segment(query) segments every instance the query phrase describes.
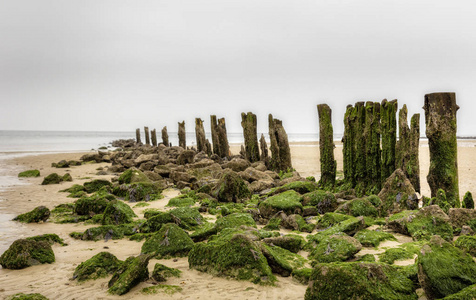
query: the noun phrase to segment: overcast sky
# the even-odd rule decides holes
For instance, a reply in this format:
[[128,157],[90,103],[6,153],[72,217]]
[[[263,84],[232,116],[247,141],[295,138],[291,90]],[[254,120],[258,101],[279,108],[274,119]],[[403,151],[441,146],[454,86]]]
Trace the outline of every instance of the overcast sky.
[[185,1],[126,1],[2,0],[0,7],[0,130],[73,130],[132,131],[145,125],[154,128],[168,127],[170,131],[177,131],[177,121],[186,120],[187,131],[194,131],[194,117],[202,117],[209,132],[209,114],[226,117],[228,132],[241,132],[240,113],[250,111],[258,115],[258,131],[267,131],[267,113],[282,120],[288,133],[318,133],[317,103],[328,103],[333,110],[333,121],[336,134],[343,131],[342,120],[346,105],[361,101],[399,100],[399,107],[407,103],[410,115],[420,112],[424,135],[424,116],[422,108],[425,93],[441,91],[456,92],[457,103],[462,107],[458,113],[458,135],[476,135],[474,116],[476,103],[476,1],[408,0],[386,1],[293,0]]

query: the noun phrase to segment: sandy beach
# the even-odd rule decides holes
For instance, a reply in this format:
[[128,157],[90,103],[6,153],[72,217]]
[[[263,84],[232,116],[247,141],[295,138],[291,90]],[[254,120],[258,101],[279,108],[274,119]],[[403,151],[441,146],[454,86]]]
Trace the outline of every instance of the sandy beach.
[[[156,262],[182,270],[182,278],[169,278],[166,284],[180,286],[182,290],[172,295],[161,293],[154,295],[143,295],[141,289],[153,285],[149,282],[141,283],[124,296],[112,296],[107,293],[108,278],[85,282],[80,284],[76,281],[70,280],[76,266],[101,251],[109,251],[122,260],[139,254],[143,242],[128,241],[128,239],[92,242],[76,240],[70,237],[69,233],[83,230],[97,225],[71,224],[56,224],[49,222],[38,224],[26,224],[10,221],[16,215],[27,212],[40,205],[53,209],[56,205],[72,202],[76,199],[67,198],[67,193],[58,192],[75,184],[81,184],[96,178],[112,179],[112,175],[98,176],[96,169],[108,165],[107,163],[89,164],[62,169],[51,168],[51,163],[63,160],[79,159],[83,153],[61,153],[25,156],[5,161],[8,166],[5,170],[7,176],[16,177],[19,172],[31,169],[39,169],[42,176],[37,178],[19,179],[14,186],[5,188],[0,195],[0,254],[4,252],[14,240],[31,236],[49,233],[56,233],[69,245],[65,246],[53,245],[56,258],[56,263],[30,267],[22,270],[14,270],[0,269],[0,299],[16,293],[40,293],[51,299],[152,299],[158,297],[162,299],[302,299],[307,287],[295,281],[291,277],[285,278],[278,276],[278,282],[276,287],[261,286],[251,283],[217,277],[188,268],[187,258],[159,260],[153,258],[148,265],[151,272]],[[460,197],[467,191],[476,192],[476,184],[474,180],[476,173],[476,140],[460,140],[458,150],[459,178]],[[291,149],[293,166],[303,177],[314,176],[319,180],[319,149],[317,143],[291,143]],[[429,167],[429,155],[428,146],[422,141],[420,149],[420,171],[422,195],[430,196],[430,191],[426,179]],[[41,186],[43,177],[54,172],[62,175],[67,172],[73,176],[73,182],[66,182],[56,185]],[[170,198],[179,194],[178,190],[164,190],[165,199],[151,202],[147,208],[164,208]],[[335,150],[338,174],[342,172],[342,144],[337,144]],[[364,248],[362,253],[382,253],[385,247],[392,247],[392,244],[383,244],[377,249]],[[143,217],[144,208],[135,208],[133,203],[130,205],[138,216]],[[398,243],[408,242],[408,237],[397,236]],[[239,145],[234,145],[231,150],[234,154],[239,151]]]

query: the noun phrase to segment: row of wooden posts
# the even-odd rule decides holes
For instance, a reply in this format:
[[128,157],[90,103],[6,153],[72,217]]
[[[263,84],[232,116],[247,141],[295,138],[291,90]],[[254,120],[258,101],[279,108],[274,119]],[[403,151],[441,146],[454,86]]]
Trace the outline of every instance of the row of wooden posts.
[[[344,116],[343,161],[344,182],[350,188],[354,188],[358,194],[377,194],[386,180],[398,167],[403,171],[414,187],[420,193],[420,171],[419,164],[420,114],[413,114],[409,127],[407,118],[408,112],[406,104],[399,110],[398,119],[399,138],[397,142],[397,120],[398,102],[384,100],[380,102],[358,102],[353,105],[348,105]],[[434,93],[425,95],[424,106],[426,126],[426,134],[428,138],[430,154],[430,169],[427,178],[431,191],[431,196],[435,197],[439,188],[445,191],[448,199],[459,199],[457,160],[456,119],[456,112],[459,108],[454,93]],[[258,142],[257,129],[257,119],[255,113],[241,113],[244,139],[242,154],[249,162],[263,161],[270,170],[285,171],[292,169],[291,154],[287,135],[281,120],[276,119],[270,114],[268,118],[271,156],[267,156],[269,151],[263,134]],[[336,162],[334,156],[334,145],[331,107],[326,104],[317,105],[319,121],[319,134],[321,177],[319,182],[322,187],[334,186],[336,182]],[[202,119],[195,118],[196,147],[198,151],[203,151],[210,155],[215,154],[222,158],[230,158],[230,154],[224,117],[217,120],[216,115],[210,115],[212,143],[206,138]],[[186,149],[185,128],[185,121],[178,123],[179,146]],[[145,127],[145,143],[157,147],[157,137],[155,129],[151,131],[151,143],[148,127]],[[170,145],[166,126],[162,130],[162,141],[164,145]],[[136,129],[137,143],[141,143],[140,129]]]

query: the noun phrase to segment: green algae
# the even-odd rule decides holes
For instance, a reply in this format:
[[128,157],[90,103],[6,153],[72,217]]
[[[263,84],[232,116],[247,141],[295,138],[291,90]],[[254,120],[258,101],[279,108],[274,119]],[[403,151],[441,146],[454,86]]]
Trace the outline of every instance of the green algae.
[[108,252],[100,252],[89,259],[83,262],[77,266],[73,274],[73,279],[77,279],[79,283],[80,282],[88,280],[94,280],[99,278],[103,278],[116,272],[123,263],[117,257],[112,254]]

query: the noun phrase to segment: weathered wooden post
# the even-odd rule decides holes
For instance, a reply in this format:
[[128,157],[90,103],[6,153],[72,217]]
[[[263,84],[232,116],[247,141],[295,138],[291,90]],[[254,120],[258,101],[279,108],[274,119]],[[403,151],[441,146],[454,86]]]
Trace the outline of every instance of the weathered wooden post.
[[336,170],[337,164],[334,158],[334,151],[335,145],[333,139],[332,112],[331,108],[326,104],[319,104],[317,106],[319,121],[319,141],[320,159],[321,177],[318,184],[322,187],[330,187],[334,186],[336,177]]
[[203,120],[199,118],[196,118],[195,121],[195,128],[196,136],[197,150],[198,152],[203,151],[207,152],[207,149],[205,131],[203,125]]
[[259,152],[259,148],[257,134],[257,119],[255,114],[248,112],[247,114],[243,113],[241,114],[242,120],[241,125],[243,129],[243,132],[245,144],[245,156],[248,161],[253,162],[259,161],[260,157]]
[[186,149],[186,136],[185,125],[185,121],[181,122],[178,122],[178,130],[179,146],[183,148],[184,149]]
[[269,158],[267,144],[265,139],[264,134],[261,134],[261,137],[259,141],[260,143],[260,151],[261,149],[260,161],[264,162],[267,168],[268,166],[269,168]]
[[397,100],[388,101],[384,99],[381,105],[381,124],[382,146],[382,163],[381,167],[382,183],[395,171],[396,167],[396,131],[397,124],[396,117],[396,113],[398,109],[398,104]]
[[136,143],[138,144],[142,144],[140,134],[140,130],[138,127],[136,130]]
[[156,129],[153,129],[151,132],[151,137],[152,145],[156,147],[157,145],[157,140]]
[[433,93],[425,95],[425,101],[423,109],[425,110],[426,134],[428,138],[430,154],[430,168],[427,178],[431,191],[431,196],[436,197],[438,189],[444,189],[448,202],[452,207],[460,207],[458,180],[457,149],[457,140],[456,135],[457,125],[456,114],[459,107],[456,103],[455,93]]
[[230,156],[229,145],[227,137],[227,133],[225,121],[225,118],[221,118],[218,120],[218,124],[216,129],[218,137],[219,143],[219,156],[223,158],[225,157],[229,158]]
[[270,113],[268,117],[269,125],[270,146],[271,154],[270,165],[271,169],[278,171],[287,171],[292,169],[291,154],[287,135],[281,120],[272,118],[274,117]]
[[167,147],[169,147],[169,138],[167,130],[167,126],[164,126],[162,130],[161,129],[162,140],[163,144]]
[[213,149],[213,153],[219,155],[217,156],[222,157],[221,153],[220,152],[220,142],[219,140],[217,127],[218,127],[216,115],[212,115],[210,116],[211,130],[212,144]]
[[366,188],[366,194],[378,194],[381,189],[381,161],[380,138],[380,103],[376,102],[367,102],[365,107],[366,111],[365,118],[365,128],[364,133],[366,144],[366,175],[367,179]]
[[420,114],[414,114],[411,119],[410,136],[410,146],[409,150],[410,154],[408,168],[408,173],[409,179],[413,186],[416,192],[421,193],[420,178],[419,151],[420,135]]
[[145,140],[147,145],[151,145],[150,144],[149,128],[148,127],[144,127],[145,135]]
[[365,129],[365,121],[366,111],[364,105],[366,104],[363,102],[356,102],[354,108],[356,119],[354,124],[355,128],[355,158],[354,163],[355,169],[354,173],[356,194],[360,196],[365,192],[366,184],[366,142],[364,133]]
[[342,139],[343,147],[343,163],[344,179],[352,188],[355,184],[355,176],[354,178],[355,166],[355,129],[354,125],[355,123],[355,118],[354,109],[352,105],[348,105],[345,112],[344,121],[344,134]]

